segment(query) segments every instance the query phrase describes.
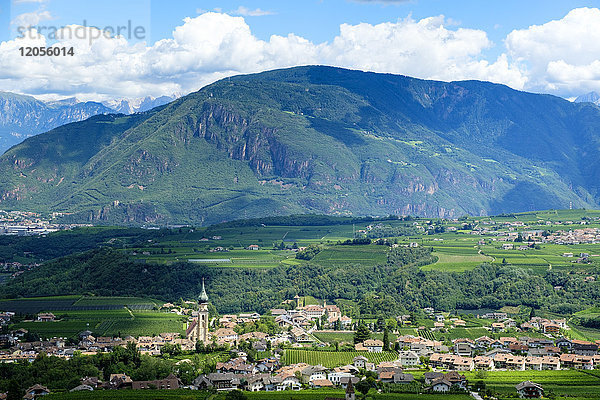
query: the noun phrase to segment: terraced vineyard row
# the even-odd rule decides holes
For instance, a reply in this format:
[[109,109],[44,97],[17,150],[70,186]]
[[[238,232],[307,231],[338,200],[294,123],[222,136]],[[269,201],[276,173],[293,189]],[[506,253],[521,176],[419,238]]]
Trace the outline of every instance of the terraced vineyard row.
[[435,340],[435,337],[432,331],[426,330],[421,329],[419,330],[418,331],[418,335],[423,338],[431,340]]
[[351,364],[354,358],[358,356],[365,356],[370,362],[377,363],[388,361],[392,361],[397,359],[397,352],[392,352],[372,353],[355,351],[351,352],[341,352],[310,350],[294,349],[286,349],[284,354],[283,363],[287,365],[299,363],[307,363],[313,365],[322,365],[331,368]]

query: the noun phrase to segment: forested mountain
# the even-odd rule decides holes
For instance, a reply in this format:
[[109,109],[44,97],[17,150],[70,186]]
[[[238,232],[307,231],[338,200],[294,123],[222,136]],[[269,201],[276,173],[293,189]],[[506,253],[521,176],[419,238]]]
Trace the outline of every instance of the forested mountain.
[[204,224],[240,218],[308,212],[363,215],[414,214],[429,216],[454,216],[569,207],[598,207],[600,192],[600,108],[590,103],[574,103],[552,96],[519,92],[502,85],[476,81],[450,82],[426,81],[403,76],[362,72],[322,66],[307,66],[228,78],[165,105],[140,114],[96,116],[82,122],[67,125],[29,139],[0,157],[0,208],[65,212],[69,220],[120,223],[191,223]]

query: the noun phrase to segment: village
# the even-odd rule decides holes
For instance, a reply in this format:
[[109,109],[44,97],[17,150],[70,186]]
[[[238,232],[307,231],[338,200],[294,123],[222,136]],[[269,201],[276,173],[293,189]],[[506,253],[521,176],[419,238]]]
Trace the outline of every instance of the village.
[[[425,337],[428,332],[445,331],[466,326],[466,321],[429,308],[422,311],[433,323],[431,328],[417,327],[418,335],[398,335],[390,341],[387,328],[382,340],[375,337],[366,324],[343,315],[336,304],[304,305],[300,295],[285,302],[286,308],[271,309],[266,317],[256,313],[231,314],[209,319],[207,310],[208,298],[203,288],[197,307],[183,308],[170,303],[163,304],[165,311],[189,316],[186,334],[164,332],[155,336],[95,337],[90,330],[81,332],[76,343],[62,338],[29,341],[27,330],[19,329],[0,336],[0,363],[31,362],[42,355],[54,356],[66,359],[112,351],[116,348],[134,345],[139,353],[159,357],[174,351],[180,354],[192,354],[196,352],[225,351],[228,357],[214,364],[210,371],[199,372],[190,384],[185,384],[173,374],[156,381],[135,381],[125,374],[112,374],[104,382],[98,377],[81,377],[81,384],[72,390],[127,389],[164,389],[272,391],[336,388],[364,390],[364,386],[393,385],[419,393],[455,393],[474,389],[465,374],[474,371],[489,371],[562,370],[569,369],[592,370],[600,365],[599,343],[567,338],[569,327],[564,319],[551,320],[535,316],[519,325],[504,312],[489,312],[476,318],[488,322],[489,335],[476,338],[460,338],[442,341]],[[515,387],[517,394],[530,398],[543,396],[543,386],[526,380]],[[285,353],[291,351],[304,351],[322,356],[319,363],[290,362]],[[353,341],[349,343],[326,343],[318,339],[318,333],[353,334]],[[268,317],[277,327],[276,333],[245,329]],[[334,366],[326,361],[331,354],[349,354],[346,364]],[[38,313],[35,320],[40,324],[53,324],[57,317],[51,313]],[[5,312],[0,314],[0,323],[7,327],[15,313]],[[397,317],[399,324],[410,325],[409,314]],[[48,390],[39,385],[29,391],[37,396]]]
[[52,222],[53,219],[61,214],[56,212],[49,218],[44,218],[38,213],[23,211],[8,211],[0,210],[0,235],[23,236],[45,235],[62,230],[72,229],[76,227],[91,226],[91,224],[65,224]]

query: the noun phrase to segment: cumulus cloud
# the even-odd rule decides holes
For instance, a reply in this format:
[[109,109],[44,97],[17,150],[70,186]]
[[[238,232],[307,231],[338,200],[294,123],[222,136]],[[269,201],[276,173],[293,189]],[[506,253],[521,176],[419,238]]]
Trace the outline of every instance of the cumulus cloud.
[[447,28],[445,17],[426,18],[418,21],[409,18],[393,23],[385,23],[374,25],[364,23],[356,25],[343,24],[340,28],[340,33],[331,44],[324,47],[322,53],[329,64],[372,71],[404,74],[422,78],[443,80],[482,79],[505,83],[508,77],[511,85],[519,88],[523,87],[523,79],[504,57],[491,64],[480,59],[482,52],[492,45],[485,32],[478,30],[461,28],[454,30]]
[[526,29],[516,30],[510,33],[505,41],[509,56],[517,62],[530,79],[526,89],[534,91],[556,93],[564,96],[575,95],[591,90],[600,90],[600,28],[600,10],[596,8],[581,8],[570,11],[563,19],[550,21],[542,25],[534,25]]
[[58,40],[57,46],[74,47],[75,57],[21,57],[18,52],[20,46],[46,45],[47,38],[32,30],[26,37],[0,43],[0,86],[5,90],[36,94],[76,96],[83,99],[103,100],[118,97],[155,96],[177,92],[186,93],[227,76],[298,65],[321,64],[373,71],[403,74],[426,79],[452,80],[477,79],[507,84],[516,89],[535,90],[556,93],[583,92],[600,82],[600,62],[595,55],[600,54],[600,33],[592,28],[600,25],[600,9],[577,9],[561,20],[512,32],[505,40],[506,51],[494,60],[487,60],[482,54],[494,45],[484,31],[454,26],[442,16],[414,20],[410,18],[378,24],[342,24],[337,35],[328,42],[316,43],[292,33],[285,36],[273,35],[267,40],[257,39],[243,17],[217,12],[205,12],[193,18],[187,18],[173,31],[171,36],[150,45],[128,42],[125,38],[100,35],[96,28],[86,27],[85,38],[67,37]]
[[50,20],[53,18],[50,12],[46,10],[40,10],[32,12],[24,13],[15,16],[11,23],[11,25],[18,27],[28,28],[36,25],[45,20]]
[[52,92],[99,98],[166,94],[174,92],[188,92],[226,76],[275,68],[311,64],[326,64],[373,71],[399,73],[425,78],[449,80],[471,78],[507,82],[522,88],[523,79],[504,56],[491,64],[480,59],[482,51],[492,45],[484,31],[469,29],[448,29],[444,17],[427,18],[417,21],[410,18],[394,22],[378,24],[341,25],[339,33],[331,42],[315,43],[295,34],[285,36],[273,35],[267,40],[261,40],[254,36],[243,17],[214,12],[206,12],[194,18],[187,18],[174,30],[171,38],[160,40],[153,45],[131,44],[121,37],[105,37],[87,26],[87,38],[101,36],[95,40],[72,38],[57,41],[57,46],[74,46],[76,56],[72,57],[55,57],[21,58],[15,50],[22,46],[45,42],[43,35],[31,35],[0,44],[0,82],[5,90],[20,90],[35,94]]

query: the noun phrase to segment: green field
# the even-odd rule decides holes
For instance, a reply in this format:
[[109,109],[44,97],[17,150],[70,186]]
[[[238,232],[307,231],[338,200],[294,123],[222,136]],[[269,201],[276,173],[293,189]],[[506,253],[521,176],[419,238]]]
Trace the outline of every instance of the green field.
[[71,295],[69,296],[39,297],[5,300],[0,300],[0,311],[12,311],[21,314],[34,314],[43,311],[59,312],[74,311],[109,310],[114,310],[127,306],[133,309],[152,309],[163,304],[163,302],[153,299],[137,297],[111,297]]
[[346,352],[324,351],[314,350],[292,349],[286,349],[283,359],[283,363],[287,365],[299,363],[305,363],[313,365],[321,365],[332,368],[337,366],[341,366],[351,364],[353,359],[358,356],[363,356],[368,358],[370,362],[377,363],[396,360],[398,356],[396,352],[369,353],[367,352]]
[[138,310],[134,311],[126,308],[111,310],[63,311],[52,311],[60,320],[53,322],[21,322],[14,325],[14,329],[24,328],[43,337],[72,337],[85,330],[91,330],[95,336],[119,336],[124,337],[130,335],[135,337],[145,335],[155,335],[165,332],[184,332],[186,318],[175,314],[163,312]]
[[0,311],[10,311],[22,314],[34,314],[43,311],[47,311],[57,309],[63,309],[71,307],[75,302],[82,297],[74,294],[73,296],[38,297],[34,298],[28,298],[4,300],[0,300]]
[[82,296],[72,305],[82,307],[91,307],[114,306],[150,306],[151,308],[155,306],[161,306],[164,302],[152,299],[136,297],[113,297],[91,296]]
[[435,249],[433,255],[438,257],[438,261],[435,263],[422,268],[426,270],[433,270],[437,269],[446,271],[459,272],[475,268],[483,263],[492,261],[491,257],[475,253],[471,254],[466,250],[464,255],[457,252],[457,254],[453,254],[454,251],[459,250],[460,252],[460,248],[440,247],[434,247]]
[[[547,395],[550,390],[558,395],[566,395],[583,398],[600,398],[600,371],[594,371],[569,370],[553,371],[536,371],[528,370],[526,371],[488,371],[483,373],[483,380],[489,388],[502,394],[515,393],[515,385],[523,381],[529,380],[542,385]],[[476,372],[468,372],[464,373],[471,382],[481,379],[481,374]]]

